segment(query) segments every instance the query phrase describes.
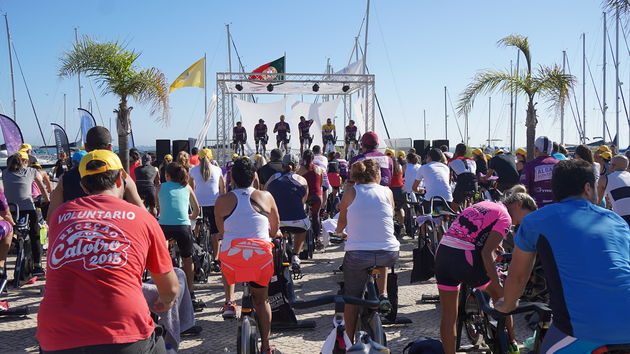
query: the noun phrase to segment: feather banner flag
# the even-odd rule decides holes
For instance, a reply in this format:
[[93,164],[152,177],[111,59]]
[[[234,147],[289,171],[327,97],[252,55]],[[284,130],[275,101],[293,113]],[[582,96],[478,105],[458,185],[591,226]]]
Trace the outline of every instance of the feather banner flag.
[[85,144],[87,133],[91,128],[96,126],[97,125],[95,119],[91,113],[87,110],[82,108],[78,108],[78,110],[80,118],[81,136],[82,140],[82,145]]
[[56,151],[58,156],[61,152],[65,152],[70,157],[70,150],[69,141],[66,133],[64,129],[60,125],[55,123],[50,123],[53,127],[53,131],[55,139]]
[[0,114],[0,128],[2,132],[4,139],[7,152],[9,156],[17,152],[24,141],[21,131],[19,127],[15,121],[6,115]]
[[199,60],[192,65],[176,78],[174,82],[170,85],[169,92],[170,93],[177,89],[184,87],[192,87],[205,88],[205,57]]

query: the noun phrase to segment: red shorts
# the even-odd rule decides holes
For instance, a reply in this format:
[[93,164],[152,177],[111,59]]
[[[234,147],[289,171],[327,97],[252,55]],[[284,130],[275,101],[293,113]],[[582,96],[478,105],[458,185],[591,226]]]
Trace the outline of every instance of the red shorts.
[[220,253],[221,267],[224,276],[228,284],[232,284],[246,282],[254,282],[260,285],[267,286],[269,283],[274,272],[273,256],[272,252],[273,244],[268,241],[260,239],[249,239],[244,238],[232,240],[229,249]]

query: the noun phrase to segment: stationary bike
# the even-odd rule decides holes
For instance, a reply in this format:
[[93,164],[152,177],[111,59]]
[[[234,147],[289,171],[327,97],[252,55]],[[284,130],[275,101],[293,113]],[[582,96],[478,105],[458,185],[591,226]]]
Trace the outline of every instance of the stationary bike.
[[29,215],[25,214],[24,216],[20,215],[19,205],[13,203],[9,203],[9,208],[14,216],[14,220],[16,220],[16,224],[14,227],[14,236],[16,240],[17,252],[14,274],[13,286],[16,288],[20,288],[22,284],[32,278],[34,267],[34,263],[31,246],[31,241],[29,233]]

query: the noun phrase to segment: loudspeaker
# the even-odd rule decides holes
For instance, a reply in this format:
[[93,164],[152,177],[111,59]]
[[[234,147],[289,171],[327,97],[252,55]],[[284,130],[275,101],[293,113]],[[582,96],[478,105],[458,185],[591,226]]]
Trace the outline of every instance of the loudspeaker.
[[197,139],[195,138],[188,138],[188,142],[190,150],[192,151],[192,147],[193,149],[196,145]]
[[163,159],[166,154],[171,154],[171,141],[168,139],[157,139],[156,142],[156,158],[159,163],[161,163]]
[[449,142],[449,140],[433,140],[432,143],[431,147],[440,149],[439,148],[443,145],[446,145],[448,149],[450,149]]
[[190,154],[190,148],[189,141],[187,140],[173,140],[172,145],[172,154],[175,155],[182,151],[185,151]]
[[428,151],[430,147],[430,141],[428,140],[414,140],[413,142],[413,146],[416,151],[417,155],[421,156],[422,160],[424,160]]

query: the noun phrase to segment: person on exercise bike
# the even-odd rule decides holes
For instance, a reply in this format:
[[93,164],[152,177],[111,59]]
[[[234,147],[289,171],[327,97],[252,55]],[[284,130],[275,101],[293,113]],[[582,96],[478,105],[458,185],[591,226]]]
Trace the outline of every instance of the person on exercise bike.
[[302,250],[306,239],[306,234],[310,227],[311,223],[305,211],[305,206],[308,195],[308,184],[305,178],[296,173],[297,169],[300,167],[298,158],[291,154],[286,154],[283,158],[282,164],[283,172],[274,174],[269,180],[265,188],[275,199],[278,209],[280,220],[280,228],[285,227],[290,229],[294,233],[293,248],[293,255],[291,261],[293,267],[299,267],[300,263],[299,254]]
[[[350,160],[349,163],[350,169],[354,163],[368,159],[374,160],[380,166],[380,185],[389,187],[393,173],[393,160],[389,157],[377,150],[379,143],[379,136],[374,132],[367,132],[361,136],[361,153]],[[347,184],[351,185],[355,183],[350,176]]]
[[261,354],[271,354],[276,352],[275,348],[269,345],[272,318],[271,309],[268,299],[268,286],[274,271],[271,237],[281,237],[279,230],[279,216],[277,207],[272,195],[265,191],[256,190],[252,185],[255,177],[255,170],[251,160],[244,158],[235,159],[232,169],[232,175],[235,187],[233,191],[219,197],[215,205],[215,218],[220,234],[223,238],[221,246],[221,263],[226,300],[223,317],[234,317],[236,310],[234,303],[234,285],[238,282],[247,282],[252,296],[258,322],[261,341]]
[[300,116],[300,122],[298,123],[300,146],[300,157],[303,151],[307,149],[311,149],[312,139],[310,132],[310,128],[313,123],[313,119],[306,120],[304,116]]
[[[347,188],[339,205],[340,214],[336,230],[337,234],[341,234],[345,231],[347,237],[344,249],[346,253],[343,262],[344,284],[344,294],[361,298],[370,275],[367,270],[375,266],[380,272],[377,282],[381,310],[388,311],[392,308],[387,296],[387,270],[395,265],[398,260],[400,244],[394,234],[393,216],[394,212],[394,201],[392,192],[389,188],[379,185],[380,179],[379,165],[373,160],[367,159],[353,164],[351,168],[351,177],[355,184]],[[345,327],[349,338],[354,341],[359,306],[346,304],[344,308]]]
[[345,147],[344,147],[346,154],[346,158],[351,158],[355,156],[349,157],[350,153],[351,142],[352,143],[354,143],[354,149],[357,149],[358,145],[357,134],[358,130],[356,125],[355,124],[354,120],[349,120],[349,125],[345,127],[345,132],[344,137]]
[[83,158],[79,167],[81,178],[81,186],[89,195],[65,203],[57,208],[50,219],[48,265],[48,271],[44,294],[38,313],[36,337],[39,343],[41,353],[56,353],[60,351],[75,353],[164,353],[165,346],[163,337],[156,332],[146,299],[143,294],[141,278],[146,267],[157,287],[158,299],[151,307],[158,312],[166,311],[173,305],[179,292],[179,286],[161,230],[156,220],[145,209],[122,200],[125,191],[123,166],[116,154],[107,150],[94,150]]
[[[495,262],[495,251],[501,244],[513,224],[519,224],[524,216],[537,209],[536,204],[532,197],[527,194],[523,186],[517,186],[507,192],[504,200],[500,203],[485,201],[475,204],[463,210],[442,238],[436,253],[436,260],[435,269],[437,285],[440,294],[441,314],[440,334],[445,354],[455,353],[456,347],[456,325],[458,314],[458,302],[460,286],[463,283],[474,288],[485,290],[495,301],[503,295],[503,288],[498,278]],[[511,341],[510,348],[510,353],[517,352],[518,348],[515,340],[513,328],[510,321],[508,328]]]
[[142,165],[135,169],[136,182],[137,190],[147,209],[153,216],[157,217],[156,196],[156,188],[160,183],[158,169],[150,164],[151,162],[151,156],[145,153],[141,159]]
[[4,193],[0,189],[0,283],[3,279],[7,279],[7,275],[5,269],[6,260],[11,244],[13,236],[13,226],[15,225]]
[[[39,221],[32,196],[32,186],[35,182],[43,194],[43,202],[49,202],[49,195],[43,184],[41,176],[34,168],[29,167],[29,157],[27,153],[23,151],[19,151],[7,159],[7,169],[3,171],[2,179],[4,187],[4,192],[9,203],[15,203],[19,208],[21,216],[29,215],[29,233],[34,264],[33,275],[41,275],[45,273],[41,265],[41,246],[38,221]],[[17,215],[13,218],[17,219]]]
[[256,148],[256,154],[261,153],[264,155],[266,154],[266,145],[268,141],[268,128],[263,119],[259,119],[259,123],[255,125],[254,130],[254,136]]
[[334,124],[332,124],[332,120],[330,118],[325,122],[327,123],[322,126],[322,138],[324,151],[327,153],[331,151],[329,151],[328,143],[330,143],[334,150],[334,145],[336,141],[337,138],[336,133],[336,128]]
[[283,152],[286,153],[288,152],[288,147],[289,139],[288,134],[292,133],[290,132],[290,126],[285,120],[285,116],[281,114],[280,118],[280,122],[276,123],[274,127],[273,133],[276,133],[277,147],[279,150],[282,145],[283,149]]
[[553,318],[552,323],[543,340],[541,353],[590,353],[601,345],[630,343],[630,307],[628,302],[630,291],[630,230],[628,225],[619,215],[593,204],[598,202],[592,166],[588,162],[580,160],[565,160],[557,163],[552,171],[551,187],[557,203],[548,205],[524,218],[515,236],[515,247],[505,286],[504,298],[495,304],[496,310],[506,313],[514,310],[529,278],[536,258],[540,259],[544,273],[549,282],[550,306]]
[[311,223],[315,237],[318,244],[321,230],[320,217],[320,213],[323,203],[323,190],[322,185],[325,174],[326,176],[326,171],[313,162],[314,158],[313,150],[305,150],[302,156],[303,164],[299,169],[297,173],[301,176],[305,178],[308,184],[308,193],[307,202],[310,206],[311,214]]
[[451,208],[456,211],[464,209],[460,206],[464,205],[467,196],[477,191],[477,180],[476,175],[477,169],[476,162],[472,159],[466,156],[467,150],[467,145],[460,143],[456,145],[454,156],[452,160],[448,164],[456,184],[452,194],[453,194],[453,203],[451,204]]
[[246,144],[247,136],[246,130],[245,127],[243,127],[241,122],[237,122],[235,127],[233,129],[233,136],[234,152],[237,153],[244,154],[244,145]]

